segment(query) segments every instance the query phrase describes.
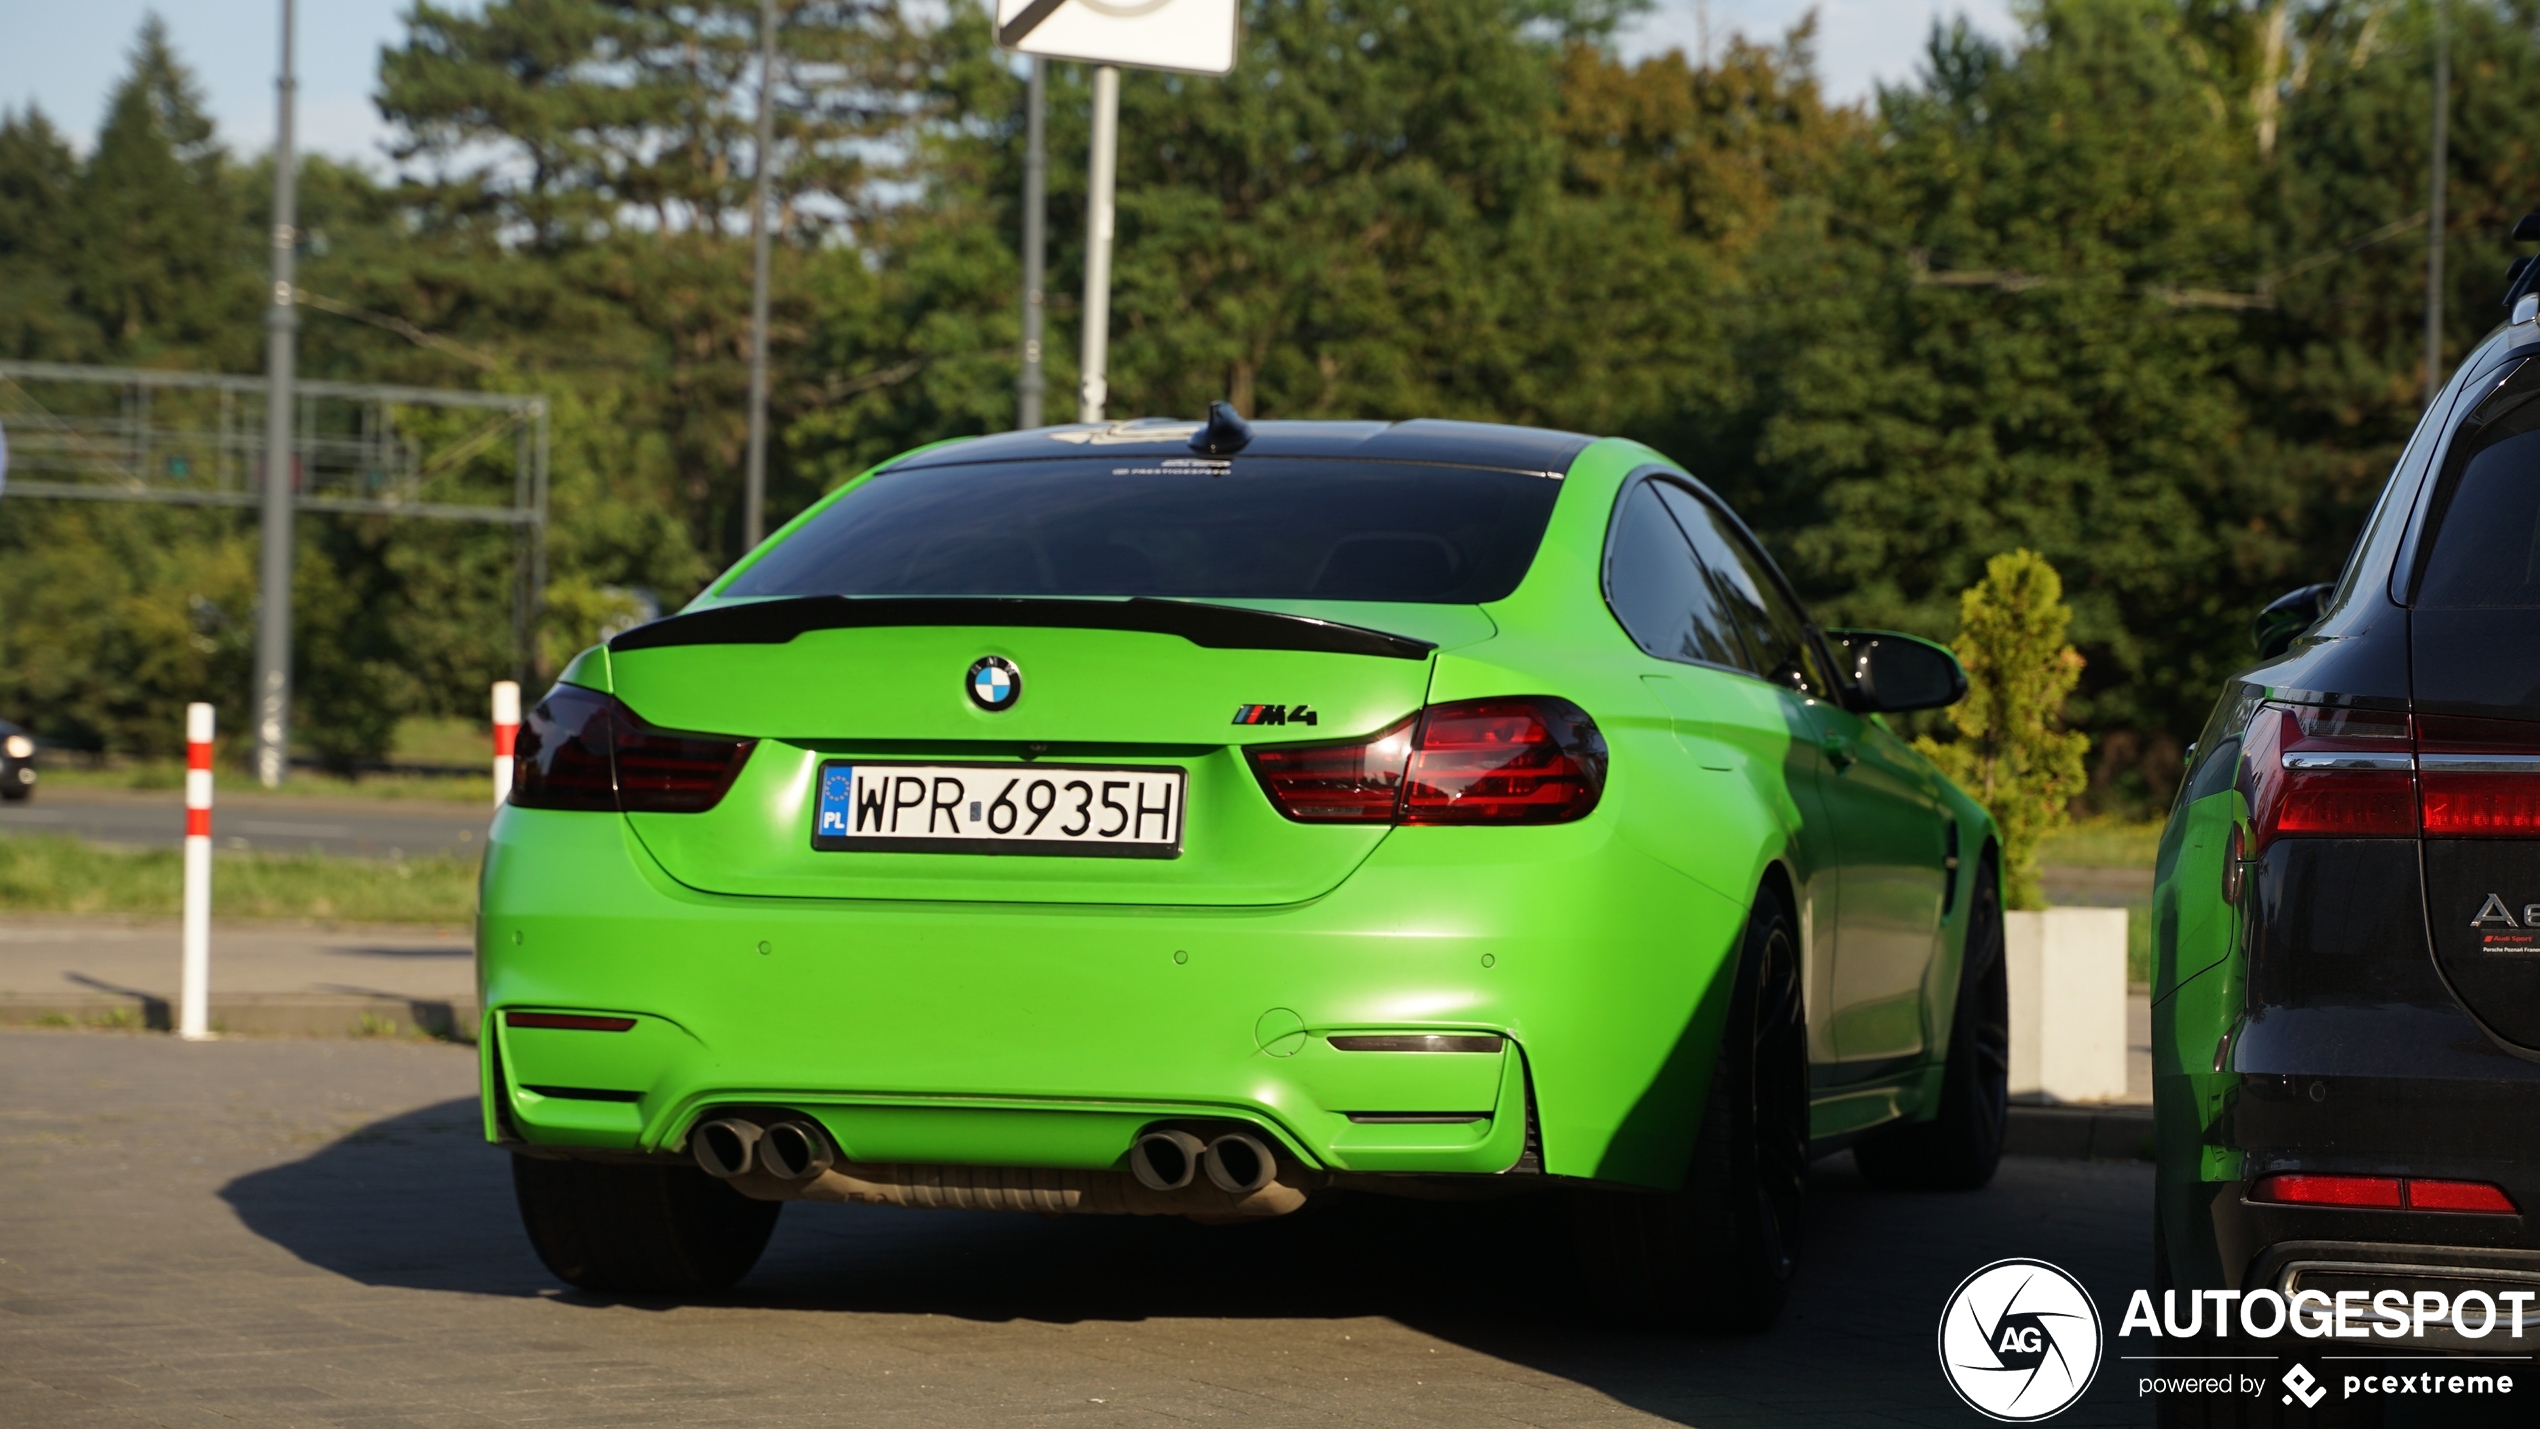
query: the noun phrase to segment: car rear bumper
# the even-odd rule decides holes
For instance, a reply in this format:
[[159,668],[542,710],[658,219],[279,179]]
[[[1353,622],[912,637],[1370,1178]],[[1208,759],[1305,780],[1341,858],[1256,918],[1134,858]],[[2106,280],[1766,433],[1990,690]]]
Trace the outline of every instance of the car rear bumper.
[[[491,833],[478,938],[488,1134],[611,1152],[668,1152],[714,1107],[780,1106],[819,1117],[850,1160],[1116,1169],[1139,1129],[1163,1120],[1214,1119],[1257,1125],[1307,1168],[1372,1173],[1497,1173],[1525,1159],[1532,1108],[1545,1172],[1665,1186],[1681,1175],[1746,910],[1615,840],[1539,839],[1540,830],[1401,830],[1332,894],[1271,909],[754,898],[703,894],[670,880],[616,816],[505,809]],[[1495,1053],[1343,1049],[1335,1035],[1490,1033],[1506,1039]],[[632,1019],[623,1032],[512,1026],[505,1014],[539,1009]]]
[[[2162,1076],[2156,1080],[2156,1133],[2163,1165],[2162,1207],[2181,1284],[2284,1290],[2287,1277],[2337,1278],[2361,1273],[2352,1266],[2433,1266],[2424,1273],[2493,1272],[2503,1281],[2540,1270],[2540,1235],[2531,1211],[2540,1205],[2540,1167],[2526,1150],[2540,1137],[2540,1068],[2497,1047],[2459,1008],[2413,1003],[2270,1008],[2241,1024],[2229,1054],[2230,1070],[2213,1077]],[[2266,1176],[2296,1172],[2472,1181],[2500,1187],[2521,1213],[2508,1215],[2291,1205],[2250,1199],[2250,1189]]]

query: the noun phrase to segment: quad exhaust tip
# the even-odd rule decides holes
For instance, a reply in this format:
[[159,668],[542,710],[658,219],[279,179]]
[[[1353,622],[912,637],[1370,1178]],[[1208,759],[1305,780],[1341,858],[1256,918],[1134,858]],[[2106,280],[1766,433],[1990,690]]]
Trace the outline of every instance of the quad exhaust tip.
[[782,1180],[791,1182],[807,1180],[829,1169],[836,1161],[835,1152],[824,1131],[816,1124],[803,1120],[786,1120],[767,1126],[758,1144],[758,1160],[763,1169]]
[[[1136,1182],[1153,1192],[1177,1192],[1191,1187],[1203,1172],[1209,1183],[1229,1195],[1248,1196],[1275,1184],[1279,1169],[1274,1151],[1259,1138],[1244,1132],[1226,1132],[1204,1142],[1191,1132],[1158,1128],[1136,1138],[1128,1162]],[[792,1118],[764,1125],[736,1116],[703,1122],[689,1135],[691,1156],[707,1174],[728,1181],[750,1176],[754,1170],[785,1183],[806,1183],[837,1165],[837,1151],[822,1127],[806,1119]]]
[[766,1133],[757,1123],[735,1118],[724,1118],[700,1124],[690,1136],[691,1154],[700,1168],[714,1177],[729,1180],[746,1175],[752,1168],[755,1152]]
[[1275,1155],[1261,1139],[1243,1132],[1223,1133],[1206,1142],[1186,1131],[1159,1128],[1141,1135],[1134,1144],[1129,1158],[1131,1171],[1142,1186],[1158,1192],[1180,1191],[1191,1186],[1202,1172],[1215,1187],[1232,1195],[1250,1195],[1274,1183],[1278,1169]]
[[700,1124],[690,1136],[691,1153],[697,1165],[708,1174],[727,1181],[746,1176],[756,1169],[785,1182],[806,1181],[833,1167],[838,1157],[823,1128],[805,1119],[788,1119],[765,1125],[739,1118],[722,1118]]
[[1271,1184],[1277,1173],[1276,1159],[1269,1148],[1255,1137],[1242,1133],[1227,1133],[1208,1142],[1203,1155],[1203,1165],[1210,1182],[1229,1194],[1249,1195]]
[[1193,1181],[1207,1149],[1196,1136],[1177,1130],[1149,1131],[1136,1139],[1130,1154],[1130,1169],[1140,1184],[1152,1191],[1176,1191],[1188,1187]]

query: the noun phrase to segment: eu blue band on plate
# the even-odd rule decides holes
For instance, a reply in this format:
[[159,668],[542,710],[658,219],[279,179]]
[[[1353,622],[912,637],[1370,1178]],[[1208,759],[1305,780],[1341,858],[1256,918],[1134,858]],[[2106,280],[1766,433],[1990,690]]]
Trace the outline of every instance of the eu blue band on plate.
[[831,765],[822,770],[818,804],[816,834],[823,836],[845,836],[850,832],[852,821],[853,767],[848,765]]

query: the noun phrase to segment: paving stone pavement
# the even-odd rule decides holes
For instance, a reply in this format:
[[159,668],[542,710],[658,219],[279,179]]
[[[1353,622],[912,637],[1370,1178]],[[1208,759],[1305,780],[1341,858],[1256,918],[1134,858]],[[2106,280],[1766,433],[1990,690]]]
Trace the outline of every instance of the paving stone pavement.
[[[1713,1339],[1603,1329],[1558,1294],[1544,1221],[1522,1210],[1357,1201],[1265,1226],[1211,1229],[1179,1223],[791,1206],[760,1269],[732,1293],[690,1305],[615,1302],[565,1290],[536,1262],[515,1223],[504,1157],[479,1140],[471,1052],[434,1044],[243,1039],[191,1045],[151,1034],[0,1030],[0,1425],[266,1425],[1131,1425],[1189,1422],[1274,1425],[1962,1425],[1980,1422],[1950,1396],[1933,1357],[1938,1309],[1963,1275],[2004,1255],[2044,1257],[2081,1274],[2111,1318],[2148,1271],[2148,1167],[2014,1158],[1991,1189],[1968,1195],[1884,1195],[1863,1189],[1844,1156],[1820,1164],[1801,1284],[1779,1328],[1760,1337]],[[2061,1426],[2150,1422],[2114,1362]]]

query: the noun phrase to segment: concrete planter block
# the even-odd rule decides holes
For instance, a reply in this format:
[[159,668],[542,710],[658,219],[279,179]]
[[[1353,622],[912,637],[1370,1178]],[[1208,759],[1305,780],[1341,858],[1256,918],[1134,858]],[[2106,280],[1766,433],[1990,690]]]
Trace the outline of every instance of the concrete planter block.
[[2128,910],[2121,908],[2065,907],[2005,913],[2010,1035],[2008,1089],[2012,1097],[2053,1103],[2101,1102],[2121,1098],[2127,1093],[2127,980]]

